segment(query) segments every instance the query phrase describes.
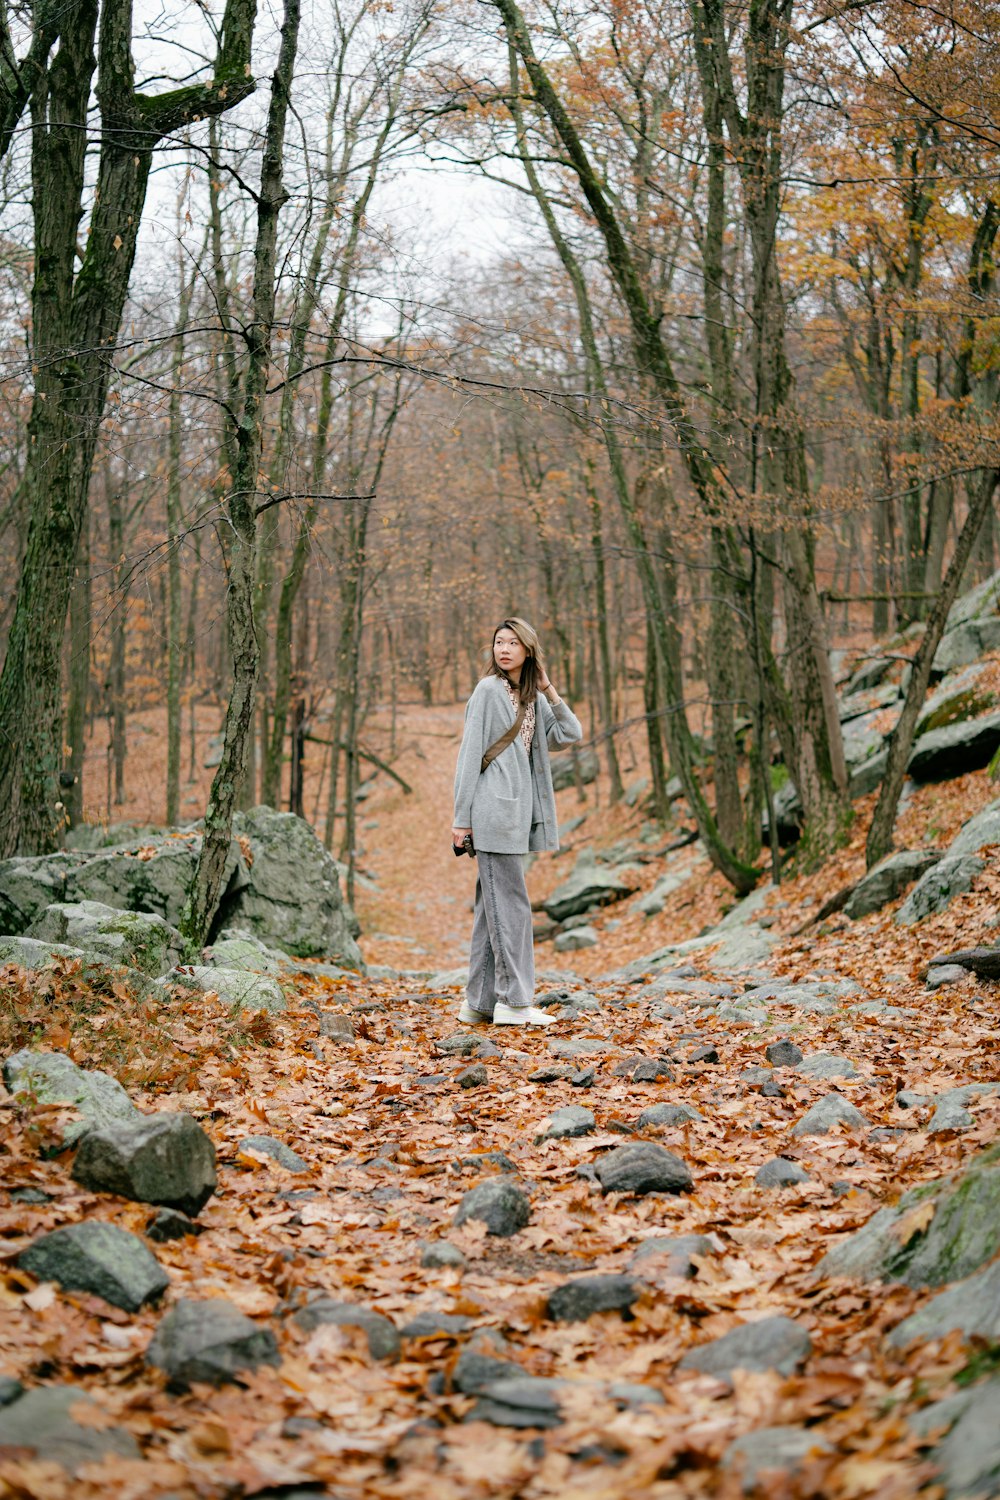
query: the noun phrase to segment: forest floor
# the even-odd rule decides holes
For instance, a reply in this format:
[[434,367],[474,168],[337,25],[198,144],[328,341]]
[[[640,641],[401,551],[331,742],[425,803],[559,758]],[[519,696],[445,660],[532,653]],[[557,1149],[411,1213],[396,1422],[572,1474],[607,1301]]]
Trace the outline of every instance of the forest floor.
[[[895,904],[857,923],[836,916],[819,930],[793,935],[822,899],[861,873],[870,802],[861,805],[850,843],[816,873],[795,873],[769,899],[777,945],[767,971],[790,982],[820,976],[850,979],[904,1014],[805,1014],[772,1004],[767,1027],[736,1026],[663,987],[676,1015],[654,1016],[632,987],[601,975],[714,923],[733,897],[703,863],[651,919],[626,902],[596,914],[599,946],[567,955],[538,944],[538,968],[576,974],[600,1007],[540,1031],[490,1032],[485,1082],[466,1089],[457,1078],[473,1059],[452,1052],[461,989],[416,978],[302,981],[286,1013],[242,1030],[212,997],[174,999],[154,1009],[133,998],[84,996],[78,974],[57,972],[48,986],[9,983],[0,1012],[2,1055],[26,1043],[67,1049],[78,1063],[114,1072],[143,1110],[186,1109],[209,1130],[219,1152],[220,1186],[199,1216],[200,1233],[155,1248],[172,1281],[165,1300],[222,1297],[276,1333],[282,1360],[217,1391],[203,1384],[176,1395],[142,1357],[164,1308],[125,1314],[92,1297],[35,1285],[14,1259],[43,1230],[96,1217],[142,1233],[149,1209],[77,1187],[68,1154],[45,1157],[46,1119],[8,1115],[0,1209],[0,1370],[25,1382],[79,1385],[97,1401],[81,1420],[131,1432],[143,1458],[110,1457],[70,1477],[55,1463],[0,1449],[0,1494],[15,1497],[225,1497],[322,1493],[348,1500],[733,1496],[741,1481],[722,1459],[735,1436],[769,1425],[809,1426],[818,1446],[797,1475],[765,1483],[759,1494],[851,1499],[943,1494],[906,1418],[952,1388],[971,1362],[958,1336],[900,1353],[884,1335],[929,1295],[906,1287],[816,1280],[820,1255],[906,1189],[959,1166],[998,1134],[1000,1100],[980,1099],[971,1131],[927,1134],[925,1117],[896,1107],[899,1088],[928,1092],[1000,1078],[1000,985],[973,980],[930,993],[921,974],[936,953],[996,939],[987,922],[1000,911],[1000,862],[994,860],[947,912],[910,929],[894,925]],[[368,962],[428,972],[464,962],[475,869],[449,852],[450,787],[461,709],[407,710],[395,767],[415,788],[410,796],[380,775],[360,810],[362,949]],[[451,1381],[460,1352],[483,1347],[532,1375],[558,1377],[562,1421],[551,1429],[520,1431],[469,1418],[477,1403]],[[549,1316],[547,1296],[569,1278],[591,1272],[628,1272],[644,1239],[694,1233],[712,1241],[690,1281],[646,1260],[630,1318],[608,1311],[571,1324]],[[731,1382],[677,1368],[685,1352],[740,1325],[781,1312],[810,1335],[810,1356],[793,1374],[736,1371]],[[588,1168],[625,1139],[657,1139],[688,1162],[694,1190],[676,1195],[603,1195]],[[561,819],[588,813],[567,851],[535,861],[528,882],[537,900],[569,872],[579,848],[637,841],[643,814],[609,806],[600,780],[581,804],[573,790],[558,795]],[[998,794],[982,773],[914,791],[899,820],[898,845],[943,847],[965,819]],[[488,1153],[503,1152],[531,1196],[531,1221],[508,1239],[453,1221],[463,1193],[497,1168]],[[331,1325],[300,1331],[293,1311],[317,1291],[378,1311],[403,1330],[401,1358],[380,1364],[356,1330]],[[830,1084],[782,1068],[783,1097],[765,1097],[740,1075],[786,1034],[802,1049],[848,1055],[859,1075]],[[794,1138],[790,1126],[834,1086],[876,1127]],[[594,1111],[595,1129],[574,1139],[539,1140],[552,1110],[572,1103]],[[282,1139],[308,1164],[293,1174],[237,1144],[262,1130]],[[810,1178],[778,1191],[755,1186],[755,1169],[778,1154],[794,1157]],[[694,1106],[702,1118],[636,1133],[639,1111],[661,1101]],[[639,1084],[614,1068],[636,1056],[669,1060],[674,1077]],[[653,1386],[663,1404],[618,1408],[609,1382]],[[589,1087],[530,1076],[567,1060],[596,1069]],[[464,1257],[456,1266],[423,1265],[424,1245],[448,1240]],[[323,1036],[320,1019],[328,1011],[352,1017],[354,1042]],[[163,812],[135,791],[119,815],[142,821]],[[643,891],[664,871],[658,859],[636,870]],[[30,1187],[49,1195],[36,1205],[10,1199],[10,1190]],[[716,979],[709,956],[693,955],[699,976]],[[715,1047],[718,1062],[691,1059],[693,1047]],[[161,733],[152,714],[144,741],[152,752]]]

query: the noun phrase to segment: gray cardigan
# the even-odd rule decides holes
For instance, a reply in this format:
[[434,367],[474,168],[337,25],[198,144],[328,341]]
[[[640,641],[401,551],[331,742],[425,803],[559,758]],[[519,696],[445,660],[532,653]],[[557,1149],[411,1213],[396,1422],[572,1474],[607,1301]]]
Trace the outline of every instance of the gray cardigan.
[[519,735],[482,773],[480,769],[483,753],[512,726],[516,714],[502,679],[491,675],[480,680],[469,700],[455,778],[454,827],[472,827],[475,849],[493,853],[523,854],[531,850],[555,850],[559,847],[557,819],[548,748],[576,743],[582,739],[581,723],[565,703],[550,704],[542,695],[536,699],[536,726],[530,757]]

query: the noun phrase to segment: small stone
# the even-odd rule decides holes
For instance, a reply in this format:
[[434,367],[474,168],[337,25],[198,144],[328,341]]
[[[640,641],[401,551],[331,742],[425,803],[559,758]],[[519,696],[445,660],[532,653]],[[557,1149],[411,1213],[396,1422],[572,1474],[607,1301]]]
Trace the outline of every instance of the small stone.
[[862,1113],[839,1093],[831,1092],[816,1102],[792,1128],[791,1135],[796,1136],[827,1133],[840,1123],[855,1130],[870,1123]]
[[718,1064],[720,1058],[717,1048],[713,1045],[706,1045],[693,1049],[688,1055],[686,1060],[690,1063]]
[[293,1322],[304,1331],[311,1332],[322,1324],[359,1329],[365,1334],[371,1358],[381,1360],[396,1360],[400,1351],[400,1335],[391,1319],[368,1308],[327,1297],[319,1297],[296,1311]]
[[806,1076],[823,1080],[837,1077],[854,1078],[860,1076],[852,1061],[844,1056],[828,1052],[820,1052],[804,1057],[799,1066],[799,1072]]
[[764,1052],[766,1057],[773,1067],[797,1066],[803,1059],[803,1053],[794,1043],[787,1039],[781,1039],[768,1045]]
[[696,1276],[698,1269],[692,1257],[704,1257],[714,1253],[714,1245],[707,1236],[692,1234],[674,1237],[652,1237],[643,1241],[631,1256],[630,1265],[639,1270],[648,1262],[654,1262],[652,1269],[662,1268],[664,1274],[690,1279]]
[[482,1086],[488,1083],[488,1073],[483,1063],[478,1063],[463,1069],[457,1076],[457,1081],[461,1088],[470,1089]]
[[41,1206],[53,1201],[51,1195],[37,1188],[28,1186],[10,1190],[10,1197],[12,1202],[17,1202],[32,1206]]
[[689,1168],[683,1160],[656,1143],[630,1143],[612,1150],[596,1164],[596,1173],[604,1192],[628,1192],[642,1195],[653,1192],[677,1193],[691,1190],[693,1182]]
[[202,1228],[181,1212],[170,1208],[162,1208],[155,1214],[146,1227],[146,1237],[156,1242],[161,1243],[183,1238],[189,1235],[197,1236]]
[[664,1078],[673,1082],[674,1073],[662,1059],[644,1059],[636,1065],[631,1075],[633,1082],[655,1082]]
[[811,1348],[810,1335],[787,1316],[777,1315],[741,1325],[723,1336],[689,1351],[680,1362],[679,1369],[695,1370],[726,1379],[735,1368],[756,1371],[776,1370],[783,1375],[790,1375],[809,1355]]
[[784,1187],[798,1184],[809,1180],[809,1174],[797,1163],[787,1158],[777,1157],[763,1164],[755,1174],[755,1183],[761,1187]]
[[963,982],[968,976],[968,971],[958,964],[942,964],[929,967],[925,981],[927,989],[934,990]]
[[173,1387],[184,1388],[196,1381],[218,1385],[235,1379],[239,1371],[256,1369],[263,1364],[278,1365],[280,1360],[273,1332],[252,1321],[231,1304],[221,1299],[212,1298],[206,1300],[180,1299],[161,1321],[146,1351],[146,1363],[164,1371]]
[[570,1069],[563,1067],[550,1065],[541,1068],[528,1075],[528,1081],[543,1084],[566,1080],[570,1075]]
[[487,1383],[482,1387],[480,1398],[466,1417],[466,1421],[485,1420],[495,1425],[519,1429],[532,1428],[551,1428],[561,1424],[562,1416],[558,1401],[558,1392],[565,1387],[562,1381],[521,1374]]
[[80,1142],[72,1168],[73,1178],[87,1189],[112,1193],[132,1201],[162,1205],[192,1216],[197,1214],[215,1190],[217,1182],[215,1147],[201,1126],[187,1113],[164,1113],[113,1123],[89,1131]]
[[661,1127],[660,1128],[682,1125],[692,1121],[699,1121],[704,1118],[697,1109],[689,1105],[668,1103],[664,1102],[649,1106],[640,1113],[637,1122],[639,1128]]
[[38,1238],[19,1255],[18,1264],[42,1282],[56,1282],[63,1290],[89,1292],[128,1312],[137,1312],[145,1303],[157,1300],[170,1284],[170,1278],[140,1238],[116,1225],[90,1219],[55,1230]]
[[567,1080],[571,1086],[578,1088],[589,1088],[594,1084],[596,1073],[594,1068],[590,1067],[574,1072],[568,1074]]
[[564,952],[577,951],[595,946],[599,943],[599,936],[595,928],[589,925],[583,925],[558,934],[554,940],[553,946],[557,952]]
[[487,1151],[461,1158],[459,1163],[460,1167],[485,1168],[493,1168],[502,1173],[516,1174],[517,1169],[516,1165],[507,1154],[501,1151]]
[[530,1218],[530,1203],[523,1189],[508,1177],[494,1177],[478,1184],[463,1196],[454,1220],[456,1226],[471,1220],[485,1222],[490,1234],[505,1237],[515,1234],[527,1224]]
[[0,1375],[0,1408],[7,1406],[24,1394],[24,1388],[20,1381],[7,1375]]
[[594,1130],[596,1123],[594,1113],[589,1109],[576,1105],[571,1105],[553,1111],[545,1130],[535,1138],[535,1143],[539,1144],[549,1139],[572,1138],[582,1136]]
[[584,1322],[597,1312],[618,1311],[625,1317],[629,1317],[632,1304],[640,1296],[640,1288],[630,1277],[619,1274],[600,1274],[572,1279],[552,1291],[547,1300],[547,1315],[556,1321],[569,1322]]
[[426,1311],[416,1315],[400,1331],[402,1337],[413,1339],[417,1338],[448,1339],[456,1338],[468,1330],[470,1322],[469,1317],[437,1311]]
[[495,1381],[521,1377],[524,1373],[518,1365],[513,1362],[496,1358],[475,1347],[466,1347],[458,1358],[452,1372],[452,1383],[457,1390],[466,1395],[478,1394],[488,1385]]
[[[435,1051],[440,1054],[450,1056],[477,1057],[498,1055],[498,1049],[486,1038],[482,1038],[471,1032],[458,1032],[435,1043]],[[491,1047],[492,1051],[484,1050]]]
[[795,1476],[812,1454],[822,1455],[830,1452],[830,1444],[814,1430],[789,1426],[777,1426],[748,1433],[730,1442],[722,1455],[722,1469],[739,1473],[744,1494],[753,1494],[766,1473]]
[[355,1028],[350,1016],[339,1013],[323,1012],[320,1017],[320,1035],[327,1038],[346,1043],[353,1042],[356,1038]]
[[28,1391],[3,1406],[0,1416],[0,1449],[27,1449],[36,1459],[53,1463],[74,1474],[85,1465],[99,1463],[111,1454],[137,1462],[143,1456],[132,1434],[120,1428],[80,1423],[71,1416],[71,1411],[92,1408],[99,1410],[89,1392],[77,1386],[43,1386]]
[[268,1157],[283,1169],[292,1172],[303,1172],[309,1170],[309,1166],[300,1156],[284,1143],[272,1137],[266,1136],[247,1136],[237,1143],[237,1152],[250,1152]]
[[465,1257],[459,1249],[448,1241],[424,1242],[421,1255],[421,1265],[426,1268],[436,1269],[441,1268],[463,1268],[466,1263]]
[[773,1077],[772,1069],[756,1065],[751,1065],[741,1071],[738,1076],[739,1080],[753,1086],[760,1086],[771,1081]]
[[782,1098],[786,1097],[786,1091],[780,1084],[773,1080],[770,1080],[761,1087],[761,1095],[765,1097]]
[[645,1385],[619,1381],[611,1383],[607,1390],[607,1396],[623,1410],[639,1410],[645,1406],[665,1406],[665,1397],[659,1389]]
[[933,1096],[927,1095],[911,1090],[899,1090],[895,1097],[895,1103],[899,1108],[908,1109],[918,1108],[933,1103]]

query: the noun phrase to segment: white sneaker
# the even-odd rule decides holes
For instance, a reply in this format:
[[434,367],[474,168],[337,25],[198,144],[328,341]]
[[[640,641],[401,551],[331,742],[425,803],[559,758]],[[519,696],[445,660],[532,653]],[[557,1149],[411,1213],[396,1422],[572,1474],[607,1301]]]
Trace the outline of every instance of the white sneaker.
[[526,1026],[547,1026],[555,1023],[556,1017],[537,1007],[513,1007],[503,1002],[498,1002],[495,1007],[493,1018],[494,1024]]
[[458,1021],[465,1024],[476,1025],[482,1025],[489,1024],[491,1020],[490,1016],[474,1009],[469,1005],[468,1001],[464,1001],[458,1015]]

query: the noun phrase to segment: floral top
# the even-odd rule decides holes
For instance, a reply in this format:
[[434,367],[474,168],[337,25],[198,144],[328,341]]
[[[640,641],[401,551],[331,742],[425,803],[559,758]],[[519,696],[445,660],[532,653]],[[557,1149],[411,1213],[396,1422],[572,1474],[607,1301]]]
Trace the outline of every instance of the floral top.
[[[536,719],[536,712],[535,703],[530,703],[526,708],[519,735],[529,756],[534,736]],[[516,714],[520,701],[517,693],[509,680],[502,678],[505,687]]]

